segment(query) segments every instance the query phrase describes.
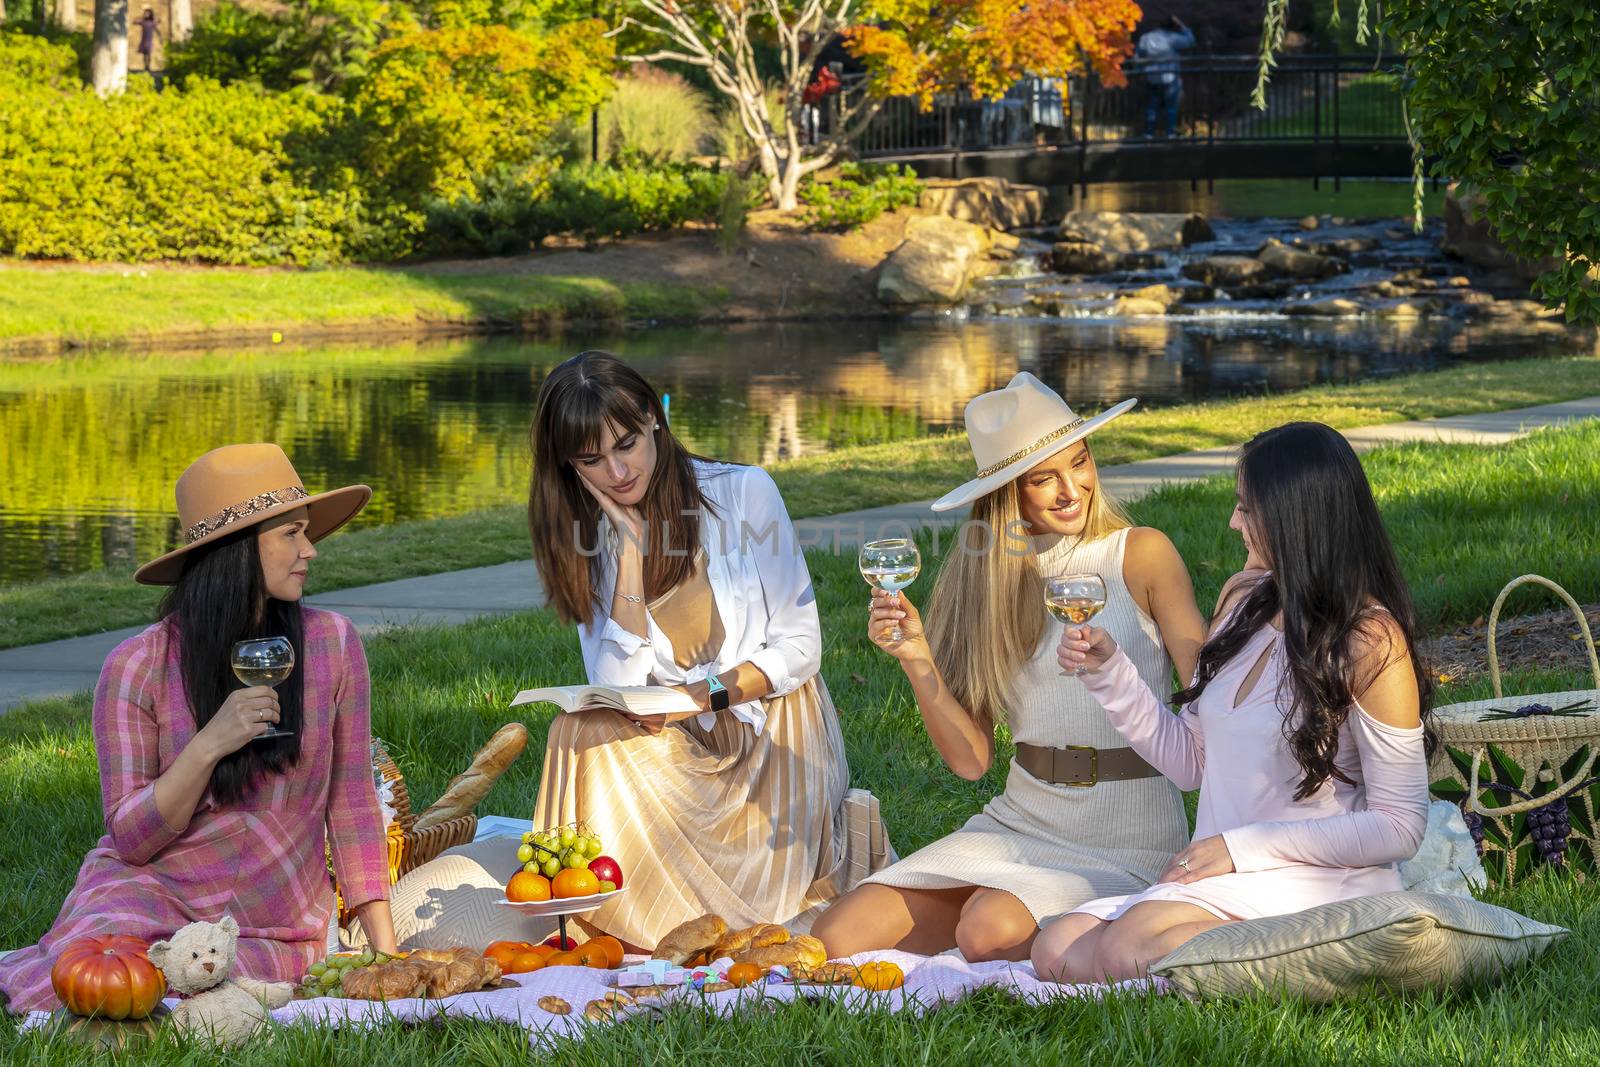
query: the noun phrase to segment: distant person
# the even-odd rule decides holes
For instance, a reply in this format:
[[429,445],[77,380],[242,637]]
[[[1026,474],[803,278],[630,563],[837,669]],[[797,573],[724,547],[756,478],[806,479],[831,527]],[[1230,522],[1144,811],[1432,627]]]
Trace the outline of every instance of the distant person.
[[144,72],[150,72],[153,52],[156,40],[159,35],[156,16],[151,8],[146,7],[136,24],[141,32],[137,49],[143,60],[143,68]]
[[1171,137],[1175,129],[1182,87],[1178,52],[1195,46],[1195,36],[1177,15],[1172,15],[1162,27],[1147,32],[1139,39],[1135,54],[1146,81],[1145,137],[1154,137],[1158,112],[1164,117],[1162,137]]

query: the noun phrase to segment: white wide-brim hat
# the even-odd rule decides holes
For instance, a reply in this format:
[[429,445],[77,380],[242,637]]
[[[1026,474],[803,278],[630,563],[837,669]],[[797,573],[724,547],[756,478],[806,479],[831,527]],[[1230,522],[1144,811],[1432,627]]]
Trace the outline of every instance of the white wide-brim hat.
[[965,505],[999,488],[1028,469],[1077,442],[1135,406],[1137,398],[1126,399],[1089,419],[1076,415],[1061,397],[1029,372],[1020,372],[1002,389],[981,394],[970,401],[965,408],[965,424],[978,475],[931,504],[932,511],[943,512]]

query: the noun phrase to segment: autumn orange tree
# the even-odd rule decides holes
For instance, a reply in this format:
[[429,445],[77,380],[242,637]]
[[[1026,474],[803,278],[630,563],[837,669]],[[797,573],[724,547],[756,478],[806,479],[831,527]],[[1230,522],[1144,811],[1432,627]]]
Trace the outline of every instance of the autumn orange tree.
[[[1025,76],[1063,78],[1091,66],[1109,84],[1121,83],[1120,63],[1131,51],[1130,34],[1141,14],[1133,0],[663,0],[633,0],[618,31],[625,57],[638,62],[676,61],[704,69],[716,90],[728,99],[745,133],[752,139],[772,203],[783,210],[796,208],[801,179],[834,161],[891,95],[914,96],[926,110],[942,92],[996,100]],[[811,145],[803,134],[804,95],[824,48],[838,36],[865,66],[866,82],[843,93],[832,128]],[[768,114],[767,86],[757,65],[757,45],[775,47],[779,60],[780,115]]]

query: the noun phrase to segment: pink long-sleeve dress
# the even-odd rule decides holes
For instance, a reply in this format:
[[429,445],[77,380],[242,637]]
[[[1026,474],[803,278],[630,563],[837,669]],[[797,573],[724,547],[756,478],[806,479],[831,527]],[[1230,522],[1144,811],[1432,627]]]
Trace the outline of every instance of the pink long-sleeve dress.
[[[1336,900],[1401,890],[1396,864],[1415,855],[1427,824],[1428,797],[1423,727],[1399,728],[1378,721],[1355,703],[1340,731],[1336,766],[1354,785],[1331,778],[1305,800],[1293,799],[1302,773],[1283,736],[1284,705],[1289,693],[1281,631],[1265,625],[1182,714],[1174,715],[1152,693],[1120,650],[1099,670],[1083,677],[1115,727],[1145,759],[1183,789],[1200,788],[1194,838],[1222,835],[1236,871],[1187,884],[1160,883],[1140,893],[1097,899],[1075,910],[1111,921],[1144,900],[1191,903],[1226,921],[1292,913]],[[1266,667],[1241,703],[1238,690],[1264,654]]]
[[0,988],[13,1012],[57,1007],[48,972],[63,945],[80,936],[120,933],[156,941],[190,922],[232,915],[240,926],[237,973],[267,981],[294,981],[325,952],[333,897],[323,843],[330,843],[334,867],[347,906],[388,898],[389,887],[383,827],[371,769],[368,671],[354,624],[341,615],[306,607],[304,611],[304,710],[300,759],[287,773],[263,777],[235,804],[220,806],[207,793],[185,828],[169,826],[155,804],[154,783],[198,732],[184,697],[175,628],[162,621],[118,646],[105,662],[95,696],[93,728],[98,753],[107,833],[88,855],[54,925],[37,944],[0,959]]

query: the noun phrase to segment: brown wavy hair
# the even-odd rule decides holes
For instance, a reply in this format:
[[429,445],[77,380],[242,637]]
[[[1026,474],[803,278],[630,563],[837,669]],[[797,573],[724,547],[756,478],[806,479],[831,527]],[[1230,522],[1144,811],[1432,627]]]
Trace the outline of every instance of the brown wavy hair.
[[648,434],[656,440],[657,460],[640,507],[645,523],[644,554],[646,598],[653,599],[678,586],[692,574],[700,533],[700,511],[715,512],[701,490],[692,463],[703,458],[687,450],[671,432],[658,392],[638,372],[611,353],[589,349],[555,367],[541,386],[530,434],[532,457],[528,517],[533,558],[553,609],[567,623],[587,622],[606,609],[598,589],[605,546],[598,545],[600,508],[571,463],[574,457],[597,450],[607,427],[617,435]]
[[[1427,753],[1437,744],[1430,713],[1432,685],[1415,646],[1416,619],[1411,596],[1359,459],[1342,435],[1320,423],[1290,423],[1258,434],[1243,447],[1236,467],[1240,495],[1250,510],[1254,534],[1266,547],[1272,570],[1250,587],[1227,622],[1201,648],[1194,684],[1174,694],[1173,704],[1193,704],[1227,663],[1240,654],[1254,635],[1281,612],[1287,667],[1283,735],[1303,774],[1294,799],[1305,800],[1331,778],[1353,784],[1336,766],[1340,733],[1356,697],[1389,664],[1405,659],[1416,678]],[[1358,677],[1361,643],[1387,643],[1384,663],[1369,677]],[[1387,637],[1379,609],[1388,612],[1399,632],[1399,640]]]

